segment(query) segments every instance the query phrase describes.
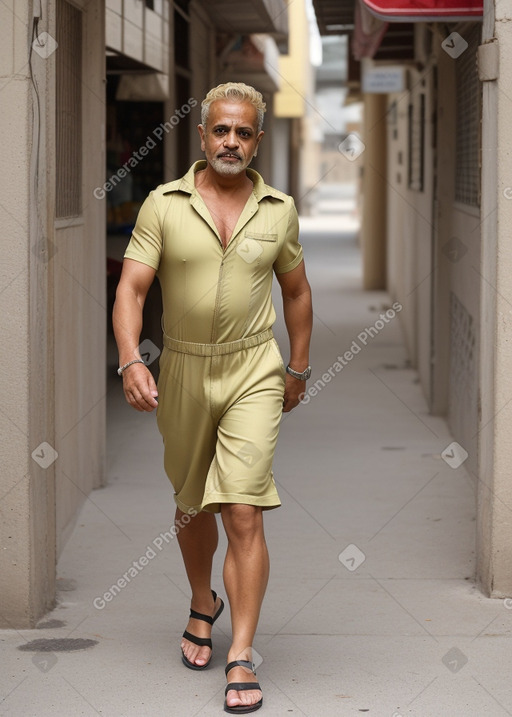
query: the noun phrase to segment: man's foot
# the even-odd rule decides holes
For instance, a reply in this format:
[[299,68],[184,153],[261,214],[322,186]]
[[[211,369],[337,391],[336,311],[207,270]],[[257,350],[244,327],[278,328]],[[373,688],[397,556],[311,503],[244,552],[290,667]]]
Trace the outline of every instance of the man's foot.
[[226,668],[226,676],[228,680],[224,710],[227,712],[235,714],[244,714],[255,711],[262,706],[263,698],[259,683],[257,681],[254,666],[251,662],[243,660],[236,660],[232,662],[229,662]]
[[[188,668],[198,670],[205,669],[210,662],[212,653],[211,632],[213,624],[220,615],[224,607],[223,601],[212,590],[212,598],[209,605],[194,605],[194,608],[191,607],[189,620],[181,642],[182,656],[182,660]],[[199,611],[194,609],[196,607],[203,608]]]

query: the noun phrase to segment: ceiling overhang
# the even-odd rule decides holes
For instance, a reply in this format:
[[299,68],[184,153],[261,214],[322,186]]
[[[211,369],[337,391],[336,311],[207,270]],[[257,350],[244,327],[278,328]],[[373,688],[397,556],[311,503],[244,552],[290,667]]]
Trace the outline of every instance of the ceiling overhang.
[[215,28],[221,33],[246,35],[259,34],[267,34],[272,36],[278,43],[286,41],[289,32],[288,25],[288,10],[286,0],[253,0],[249,3],[236,0],[210,0],[203,4],[209,15]]

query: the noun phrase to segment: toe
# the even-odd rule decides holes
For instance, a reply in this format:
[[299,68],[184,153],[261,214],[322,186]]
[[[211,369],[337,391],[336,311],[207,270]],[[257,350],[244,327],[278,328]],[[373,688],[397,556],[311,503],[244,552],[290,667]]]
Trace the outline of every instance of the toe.
[[240,705],[242,703],[238,695],[239,694],[237,691],[233,690],[229,690],[227,694],[226,699],[228,706],[233,707]]
[[207,647],[199,647],[193,644],[186,640],[182,640],[181,646],[183,653],[189,662],[191,662],[199,666],[201,666],[207,663],[210,656],[210,649]]
[[226,699],[228,706],[233,707],[240,705],[249,706],[257,703],[261,699],[262,695],[261,691],[257,690],[245,690],[237,692],[236,690],[229,690]]
[[206,664],[210,656],[210,649],[207,647],[204,647],[200,648],[195,658],[194,662],[198,665],[202,665]]

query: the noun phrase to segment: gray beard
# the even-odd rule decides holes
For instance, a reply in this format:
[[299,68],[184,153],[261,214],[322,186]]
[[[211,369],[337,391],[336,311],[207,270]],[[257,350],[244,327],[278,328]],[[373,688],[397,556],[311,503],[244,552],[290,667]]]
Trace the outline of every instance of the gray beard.
[[221,159],[213,158],[210,160],[210,164],[217,173],[222,175],[229,176],[237,175],[243,172],[247,167],[250,161],[245,163],[241,160],[236,164],[228,164],[224,163]]

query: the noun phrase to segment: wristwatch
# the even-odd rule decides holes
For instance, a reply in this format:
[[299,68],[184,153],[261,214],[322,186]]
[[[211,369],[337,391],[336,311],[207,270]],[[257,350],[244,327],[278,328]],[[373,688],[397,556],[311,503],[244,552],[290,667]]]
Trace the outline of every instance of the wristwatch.
[[295,378],[299,380],[304,381],[309,379],[312,371],[311,366],[308,366],[304,371],[300,373],[294,370],[288,365],[285,371]]

